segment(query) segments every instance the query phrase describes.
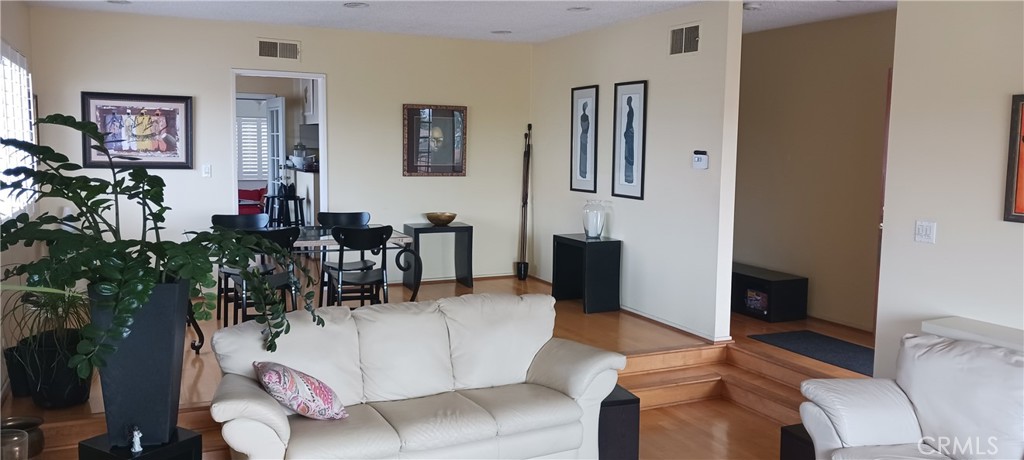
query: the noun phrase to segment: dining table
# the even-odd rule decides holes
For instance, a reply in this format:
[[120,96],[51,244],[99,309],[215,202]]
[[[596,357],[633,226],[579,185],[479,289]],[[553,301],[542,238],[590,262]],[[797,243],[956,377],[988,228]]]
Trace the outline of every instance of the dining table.
[[[310,226],[301,226],[298,238],[293,245],[291,250],[292,254],[309,255],[318,255],[317,260],[321,268],[326,261],[330,252],[338,252],[342,251],[341,245],[332,235],[332,227]],[[415,301],[417,297],[422,277],[422,262],[419,255],[412,247],[414,241],[412,236],[394,230],[387,243],[399,249],[395,257],[397,267],[403,272],[413,270],[415,282],[411,288],[412,292],[410,300]],[[198,354],[205,341],[204,335],[194,317],[193,310],[189,308],[187,322],[194,330],[198,339],[192,341],[191,348]],[[280,229],[284,227],[269,227],[257,229],[243,229],[247,232],[257,232]],[[369,224],[365,227],[380,227],[380,224]],[[412,257],[411,263],[407,260]]]
[[[293,246],[292,254],[318,254],[318,268],[322,268],[327,261],[329,252],[338,252],[342,251],[341,245],[332,235],[332,227],[310,226],[303,226],[298,237]],[[404,233],[393,230],[392,234],[388,241],[388,244],[400,249],[395,255],[396,266],[400,271],[409,273],[413,281],[408,287],[412,291],[410,301],[416,300],[422,279],[422,261],[413,246],[414,238]],[[364,227],[380,227],[380,224],[369,224]],[[326,283],[325,277],[321,276],[320,283]],[[321,296],[325,295],[321,290]]]
[[[300,227],[300,233],[298,238],[293,245],[294,248],[314,248],[337,249],[341,246],[333,237],[331,233],[333,227],[308,226]],[[396,230],[388,240],[388,244],[401,248],[408,248],[413,242],[413,238]],[[366,227],[379,227],[379,224],[370,224]],[[301,249],[294,251],[299,253]]]

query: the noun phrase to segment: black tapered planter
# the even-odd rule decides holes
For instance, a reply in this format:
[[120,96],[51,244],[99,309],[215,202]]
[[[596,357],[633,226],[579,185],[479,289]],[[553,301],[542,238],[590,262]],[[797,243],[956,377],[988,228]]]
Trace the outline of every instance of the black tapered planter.
[[[178,416],[187,309],[190,305],[188,281],[158,284],[147,302],[135,315],[129,336],[120,343],[116,352],[107,358],[107,365],[99,369],[107,427],[108,442],[113,446],[131,446],[131,429],[137,425],[143,435],[141,439],[142,446],[169,443],[176,430]],[[112,311],[95,307],[97,294],[90,288],[90,296],[94,299],[91,311],[93,323],[105,328],[112,322]]]

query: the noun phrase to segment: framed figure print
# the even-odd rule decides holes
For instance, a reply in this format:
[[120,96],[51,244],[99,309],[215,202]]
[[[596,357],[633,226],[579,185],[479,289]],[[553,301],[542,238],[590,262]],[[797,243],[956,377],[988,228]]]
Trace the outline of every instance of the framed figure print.
[[617,83],[615,87],[614,128],[612,174],[612,196],[643,200],[644,191],[644,178],[645,156],[647,80]]
[[141,167],[149,169],[193,169],[192,97],[182,96],[152,95],[88,92],[81,92],[82,120],[96,123],[105,137],[104,145],[109,150],[110,160],[101,152],[92,149],[89,139],[83,136],[83,168],[109,168],[112,162],[114,167]]
[[1024,94],[1012,96],[1010,134],[1006,186],[1006,192],[1004,208],[1004,220],[1014,222],[1024,222],[1024,158],[1021,154],[1024,149],[1024,113]]
[[570,190],[583,192],[596,193],[597,189],[596,174],[597,165],[596,156],[597,148],[598,108],[598,101],[599,89],[597,85],[577,87],[571,90],[571,132],[570,179]]
[[463,106],[403,104],[403,176],[466,176],[466,161],[467,107]]

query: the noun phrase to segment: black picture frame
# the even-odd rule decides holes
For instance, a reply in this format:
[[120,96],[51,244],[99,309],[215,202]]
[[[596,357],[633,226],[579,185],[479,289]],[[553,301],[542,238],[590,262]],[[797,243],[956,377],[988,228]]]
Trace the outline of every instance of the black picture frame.
[[1004,204],[1004,221],[1024,223],[1024,159],[1020,156],[1024,148],[1024,100],[1024,94],[1012,95],[1011,115],[1005,199]]
[[570,191],[597,193],[597,161],[599,89],[598,85],[591,85],[572,88],[570,111],[571,115],[570,148]]
[[647,80],[615,83],[613,156],[612,163],[612,196],[641,200],[644,200],[644,183],[647,106]]
[[110,160],[102,153],[91,148],[91,141],[83,135],[83,168],[109,168],[112,160],[114,168],[181,169],[192,169],[194,161],[193,142],[192,96],[152,95],[97,92],[81,92],[82,120],[95,122],[106,136],[105,144],[111,156]]
[[466,106],[409,104],[403,104],[403,176],[466,176],[467,137],[468,127]]

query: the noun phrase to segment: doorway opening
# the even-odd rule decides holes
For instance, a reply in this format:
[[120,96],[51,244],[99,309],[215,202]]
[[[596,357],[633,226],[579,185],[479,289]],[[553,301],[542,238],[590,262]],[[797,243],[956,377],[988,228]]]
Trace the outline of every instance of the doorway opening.
[[303,225],[314,225],[316,212],[328,210],[327,146],[325,101],[325,75],[309,73],[234,69],[232,82],[234,102],[231,121],[235,134],[233,143],[234,177],[238,192],[238,214],[268,212],[265,195],[296,196],[300,198],[304,219]]

